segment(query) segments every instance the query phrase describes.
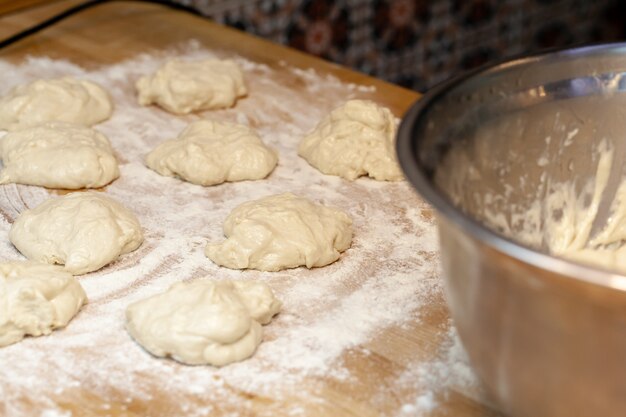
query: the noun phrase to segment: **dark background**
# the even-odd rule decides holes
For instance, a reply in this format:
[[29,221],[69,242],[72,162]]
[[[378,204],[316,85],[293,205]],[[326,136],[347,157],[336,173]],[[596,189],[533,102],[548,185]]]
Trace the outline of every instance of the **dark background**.
[[549,48],[625,39],[626,1],[606,0],[429,0],[175,0],[181,3],[193,6],[217,21],[282,44],[286,44],[377,77],[417,90],[422,91],[460,72],[494,60],[523,53],[535,52]]

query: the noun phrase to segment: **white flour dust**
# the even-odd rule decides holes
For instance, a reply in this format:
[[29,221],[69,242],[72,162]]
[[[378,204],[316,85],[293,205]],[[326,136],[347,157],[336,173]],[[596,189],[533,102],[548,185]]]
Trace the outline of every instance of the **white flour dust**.
[[[120,163],[121,177],[103,191],[137,213],[147,238],[141,248],[99,271],[79,277],[91,301],[66,328],[47,337],[31,338],[0,350],[0,416],[125,415],[126,410],[152,416],[188,416],[311,415],[310,410],[332,410],[334,405],[319,394],[321,379],[348,386],[363,376],[346,359],[349,352],[367,352],[368,343],[394,326],[418,322],[423,308],[433,299],[441,298],[435,225],[431,217],[422,214],[430,209],[414,194],[406,182],[381,183],[366,178],[351,182],[321,174],[296,155],[299,140],[323,115],[349,98],[366,97],[372,88],[345,84],[334,78],[283,66],[272,68],[235,57],[244,69],[250,93],[233,108],[185,117],[176,117],[156,108],[136,105],[133,83],[139,76],[153,71],[171,55],[193,60],[214,55],[192,43],[158,54],[141,56],[118,64],[87,71],[71,63],[33,57],[18,65],[0,61],[1,95],[15,85],[36,79],[69,75],[94,81],[108,89],[115,103],[113,118],[95,127],[109,137]],[[257,279],[268,283],[285,305],[282,311],[264,330],[264,341],[251,359],[221,368],[183,366],[171,360],[153,358],[133,342],[124,329],[124,311],[128,304],[164,290],[176,282],[208,276],[218,279]],[[355,234],[352,247],[332,266],[309,270],[301,268],[275,273],[229,270],[215,266],[202,253],[207,242],[222,240],[222,222],[232,208],[245,201],[287,191],[342,209],[353,217]],[[278,167],[267,179],[203,187],[156,175],[142,164],[144,155],[162,141],[175,137],[189,121],[200,118],[242,122],[256,128],[265,142],[280,152]],[[23,259],[6,237],[12,220],[22,211],[51,197],[49,191],[36,187],[8,185],[0,187],[0,258]],[[425,389],[412,389],[414,384],[433,382],[410,376],[410,363],[405,374],[379,387],[373,382],[374,395],[407,387],[414,393]],[[407,415],[402,398],[389,408]],[[416,401],[415,410],[428,408],[428,397]]]
[[447,340],[442,344],[439,356],[433,360],[407,367],[398,380],[399,386],[412,386],[416,393],[412,401],[403,405],[398,412],[398,417],[415,416],[428,416],[439,407],[441,402],[447,401],[447,396],[452,392],[459,392],[468,397],[480,402],[484,401],[485,393],[481,390],[479,382],[469,365],[469,361],[454,327],[450,325],[447,331]]

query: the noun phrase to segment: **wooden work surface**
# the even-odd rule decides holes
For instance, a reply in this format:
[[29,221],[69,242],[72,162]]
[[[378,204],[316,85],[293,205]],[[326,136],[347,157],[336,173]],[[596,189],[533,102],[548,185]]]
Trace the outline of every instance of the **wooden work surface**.
[[[99,6],[84,12],[0,52],[1,59],[16,63],[28,55],[65,59],[89,69],[117,63],[140,54],[175,46],[194,38],[205,48],[239,55],[257,63],[263,63],[279,73],[289,67],[314,70],[319,74],[331,74],[345,82],[375,87],[374,91],[365,89],[362,95],[387,106],[399,117],[419,97],[416,93],[346,69],[293,50],[267,42],[194,16],[153,5],[118,2]],[[436,291],[419,311],[419,321],[390,327],[351,350],[351,354],[343,358],[350,375],[346,378],[327,378],[317,376],[300,380],[294,390],[308,395],[279,395],[262,397],[231,386],[230,396],[240,397],[246,404],[240,415],[284,415],[288,414],[306,416],[389,416],[393,415],[474,416],[494,416],[499,415],[476,399],[483,395],[475,390],[449,388],[435,393],[436,407],[426,410],[405,405],[414,403],[419,393],[429,387],[406,383],[400,390],[394,379],[406,365],[437,360],[448,332],[449,318],[441,291]],[[72,416],[163,416],[170,415],[171,404],[185,402],[185,410],[192,410],[209,400],[198,397],[181,398],[155,390],[155,396],[149,401],[134,398],[132,391],[119,393],[119,386],[93,390],[93,381],[87,381],[72,393],[65,393],[56,400],[57,409],[70,411]],[[75,1],[60,1],[44,6],[22,10],[0,18],[0,36],[4,37],[79,2]],[[214,406],[211,416],[238,415],[237,408]],[[437,256],[427,256],[419,262],[428,262],[436,271]],[[421,216],[432,225],[430,208],[421,208]],[[38,404],[37,398],[22,398],[25,403]],[[32,415],[45,415],[35,405]],[[54,386],[57,375],[50,375],[49,385]],[[15,374],[13,378],[28,378],[28,375]],[[287,81],[294,75],[284,74]]]

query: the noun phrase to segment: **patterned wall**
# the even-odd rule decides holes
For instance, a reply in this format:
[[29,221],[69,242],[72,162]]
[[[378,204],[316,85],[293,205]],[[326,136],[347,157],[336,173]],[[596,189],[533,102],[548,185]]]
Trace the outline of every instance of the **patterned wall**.
[[499,58],[559,46],[624,39],[626,35],[626,3],[616,0],[350,0],[176,0],[182,3],[194,6],[213,19],[279,43],[286,44],[383,79],[422,91],[459,72]]

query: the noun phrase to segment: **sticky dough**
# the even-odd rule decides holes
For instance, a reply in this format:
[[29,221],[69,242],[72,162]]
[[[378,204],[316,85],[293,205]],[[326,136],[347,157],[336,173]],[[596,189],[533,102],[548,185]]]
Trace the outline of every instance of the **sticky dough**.
[[143,241],[143,235],[138,220],[132,212],[117,202],[98,192],[77,192],[48,200],[33,209],[23,211],[10,228],[9,237],[16,248],[29,259],[40,262],[64,265],[65,270],[77,275],[97,270],[118,258],[121,255],[137,249]]
[[119,177],[118,165],[109,141],[103,134],[89,127],[63,122],[49,122],[40,125],[9,133],[0,140],[0,155],[4,167],[0,173],[0,184],[18,183],[55,188],[73,189],[102,187]]
[[12,262],[10,263],[0,263],[0,347],[19,342],[27,335],[32,336],[48,335],[55,329],[65,327],[87,301],[85,293],[78,281],[70,274],[55,266],[25,262]]
[[397,128],[397,121],[390,111],[371,101],[363,100],[350,100],[340,107],[334,110],[318,124],[316,128],[303,139],[299,146],[298,153],[314,167],[325,174],[334,175],[350,180],[354,180],[360,176],[367,175],[377,180],[397,181],[404,179],[395,157],[395,136]]
[[43,79],[15,87],[0,99],[0,129],[9,130],[14,130],[37,125],[41,123],[52,121],[61,121],[90,126],[108,119],[112,115],[113,105],[108,93],[101,87],[93,82],[65,77],[54,79]]
[[146,106],[154,103],[173,114],[186,114],[197,111],[232,107],[238,98],[245,96],[247,92],[242,71],[238,64],[231,60],[221,60],[211,59],[199,61],[183,61],[174,59],[167,62],[153,74],[142,77],[136,83],[139,104]]
[[254,180],[265,178],[275,167],[278,159],[276,152],[265,145],[254,131],[248,127],[236,124],[202,120],[191,124],[181,132],[178,138],[164,142],[147,155],[146,162],[148,167],[164,176],[177,176],[188,182],[206,186],[218,184],[228,181]]
[[548,204],[552,203],[548,210],[550,214],[560,209],[561,215],[560,219],[556,220],[549,215],[546,222],[548,240],[550,249],[554,254],[577,261],[619,271],[626,274],[626,247],[623,243],[626,239],[626,181],[622,181],[618,188],[610,208],[610,213],[602,229],[592,235],[592,231],[604,193],[606,189],[613,163],[614,150],[603,140],[598,149],[599,157],[595,179],[587,187],[591,200],[586,205],[583,196],[574,196],[572,184],[561,184],[555,187],[547,199]]
[[574,182],[562,182],[545,184],[548,190],[545,197],[536,201],[529,207],[513,214],[511,218],[538,219],[542,221],[527,222],[531,225],[516,231],[502,216],[498,216],[494,213],[486,212],[486,221],[492,225],[498,225],[504,234],[531,246],[537,246],[537,242],[544,242],[552,254],[579,262],[626,273],[626,188],[626,181],[622,181],[610,206],[610,214],[599,231],[593,230],[613,165],[614,151],[607,141],[602,140],[595,151],[598,156],[596,175],[586,183],[582,190],[577,191]]
[[203,279],[195,282],[174,284],[168,291],[137,302],[129,306],[126,312],[126,327],[131,336],[146,350],[156,356],[162,357],[169,356],[182,363],[194,365],[206,364],[221,366],[248,358],[253,354],[262,339],[262,324],[267,324],[280,309],[281,304],[266,284],[249,281],[214,281]]
[[308,268],[325,266],[337,260],[342,252],[350,247],[352,238],[352,221],[348,215],[337,209],[323,206],[289,193],[284,193],[245,203],[235,208],[225,220],[223,229],[227,239],[221,243],[208,245],[205,252],[208,258],[219,265],[234,269],[254,269],[266,271],[275,271],[304,265]]

